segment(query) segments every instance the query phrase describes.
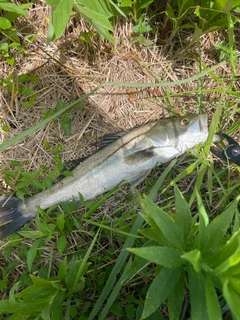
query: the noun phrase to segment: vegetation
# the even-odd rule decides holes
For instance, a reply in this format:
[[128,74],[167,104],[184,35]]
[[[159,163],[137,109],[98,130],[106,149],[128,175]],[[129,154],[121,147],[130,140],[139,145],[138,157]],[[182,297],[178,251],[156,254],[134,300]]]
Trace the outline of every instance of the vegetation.
[[[63,157],[67,142],[82,139],[81,148],[94,144],[97,140],[96,129],[100,130],[98,121],[88,129],[93,118],[99,116],[95,108],[92,116],[84,113],[86,100],[96,97],[99,105],[106,104],[106,94],[114,101],[109,112],[99,109],[101,122],[132,117],[129,105],[137,103],[136,114],[147,113],[147,118],[141,118],[142,123],[154,118],[149,106],[157,105],[157,116],[206,112],[211,118],[208,140],[204,146],[199,146],[191,157],[184,156],[173,161],[159,171],[155,169],[135,193],[127,186],[120,186],[79,208],[76,202],[52,207],[45,211],[38,207],[36,221],[26,224],[23,228],[0,243],[1,254],[0,293],[0,319],[157,319],[240,319],[240,290],[239,167],[235,164],[215,162],[209,152],[213,134],[220,129],[235,137],[240,129],[239,89],[236,82],[239,75],[239,56],[236,39],[240,36],[238,1],[177,1],[160,5],[158,0],[100,0],[96,2],[81,0],[46,0],[43,11],[45,20],[41,30],[48,28],[44,38],[49,48],[36,41],[38,32],[27,31],[22,34],[28,24],[32,3],[0,1],[0,9],[4,11],[0,19],[0,51],[2,64],[8,68],[6,74],[0,74],[0,84],[5,104],[0,119],[1,133],[4,141],[0,146],[1,153],[8,162],[1,160],[3,183],[2,194],[15,192],[20,199],[50,187],[59,174],[72,175],[63,165]],[[49,70],[51,61],[58,79],[43,86],[44,90],[38,87],[47,74],[37,74],[38,66],[18,75],[19,61],[30,59],[31,55],[41,56],[40,52],[46,55]],[[30,161],[8,153],[24,140],[25,153],[31,151],[31,140],[40,131],[41,138],[34,155],[40,148],[50,163]],[[116,62],[109,64],[114,52],[123,50],[127,40],[130,45],[127,53],[121,56],[121,63],[132,59],[140,67],[139,82],[132,81],[134,72],[133,63],[122,73],[115,72]],[[159,55],[164,45],[172,58],[162,74],[155,73],[151,57]],[[52,105],[53,86],[68,95],[77,79],[81,81],[81,97],[77,98],[78,92],[65,98],[56,90],[57,98]],[[111,113],[123,95],[130,102],[125,109],[119,104],[123,117],[116,113],[111,119]],[[218,58],[210,62],[203,55],[204,36],[210,44],[208,49]],[[68,28],[75,24],[82,30],[76,41]],[[76,112],[82,116],[84,127],[80,136],[78,123],[74,124]],[[183,45],[179,54],[170,49],[178,37]],[[74,59],[89,63],[86,69],[73,65]],[[126,24],[131,25],[131,33],[118,32]],[[178,78],[179,63],[183,64],[185,75]],[[71,82],[71,86],[59,85],[62,77]],[[56,141],[51,137],[58,132],[62,137]],[[133,68],[128,81],[123,77]],[[24,128],[18,124],[29,118]],[[194,102],[192,108],[188,98],[193,96]],[[146,73],[148,77],[144,83],[141,75]],[[51,6],[51,16],[44,13]],[[45,128],[52,131],[44,136]],[[72,146],[71,153],[75,151],[77,144]],[[48,92],[46,98],[40,91]],[[148,57],[144,62],[140,55]],[[206,100],[213,96],[211,103]],[[77,56],[82,49],[84,54]],[[114,69],[111,74],[109,65]]]

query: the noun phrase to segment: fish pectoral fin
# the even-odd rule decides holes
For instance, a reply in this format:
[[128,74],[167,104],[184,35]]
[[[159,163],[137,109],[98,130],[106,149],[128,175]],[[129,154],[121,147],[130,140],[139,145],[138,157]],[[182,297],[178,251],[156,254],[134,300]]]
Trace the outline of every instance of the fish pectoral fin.
[[108,134],[104,135],[98,146],[99,148],[103,148],[107,146],[116,140],[123,136],[130,131],[120,131],[120,132]]
[[128,156],[124,157],[124,161],[125,163],[130,165],[139,164],[148,160],[154,156],[154,148],[150,148],[146,149],[135,152]]

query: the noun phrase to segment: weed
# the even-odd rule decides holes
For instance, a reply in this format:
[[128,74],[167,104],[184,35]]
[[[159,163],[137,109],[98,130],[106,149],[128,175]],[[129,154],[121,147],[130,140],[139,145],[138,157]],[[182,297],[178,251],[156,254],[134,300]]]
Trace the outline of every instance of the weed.
[[4,37],[0,42],[0,53],[11,66],[13,66],[15,62],[15,58],[11,55],[10,50],[13,48],[22,54],[23,50],[18,37],[16,28],[11,23],[20,16],[28,16],[25,10],[31,6],[31,4],[24,4],[19,6],[13,3],[5,1],[0,1],[0,9],[4,10],[6,16],[0,18],[0,32]]
[[[240,292],[235,285],[235,277],[239,277],[239,259],[236,258],[240,249],[239,244],[240,232],[231,227],[234,222],[234,217],[237,213],[237,209],[239,202],[239,197],[235,199],[229,207],[210,223],[201,199],[197,194],[199,213],[192,217],[189,206],[175,186],[175,200],[176,212],[173,218],[156,205],[146,196],[139,199],[143,211],[142,216],[151,228],[140,229],[140,233],[149,240],[142,247],[128,250],[146,261],[157,264],[155,271],[156,275],[148,290],[142,315],[143,320],[155,312],[167,298],[168,310],[170,317],[176,319],[180,316],[184,294],[184,286],[187,286],[190,293],[191,313],[192,318],[202,317],[211,319],[215,316],[221,319],[221,310],[215,287],[220,290],[232,313],[236,318],[238,314],[238,304],[234,297],[233,292],[238,296]],[[131,267],[128,272],[131,276],[133,271]],[[134,273],[138,272],[134,264]],[[179,298],[176,304],[176,297]]]
[[[168,9],[166,13],[172,22],[173,26],[172,33],[170,39],[178,32],[180,28],[190,28],[194,30],[194,34],[190,44],[191,44],[198,39],[204,34],[208,33],[225,28],[229,27],[229,20],[231,17],[233,25],[239,20],[235,15],[234,11],[237,12],[239,5],[237,1],[230,4],[227,0],[219,2],[205,1],[201,1],[196,7],[196,2],[192,0],[185,0],[181,1],[174,2],[172,6],[168,3]],[[190,22],[188,21],[186,22],[187,18],[191,13],[195,13],[194,14],[198,21],[196,23],[194,19]]]

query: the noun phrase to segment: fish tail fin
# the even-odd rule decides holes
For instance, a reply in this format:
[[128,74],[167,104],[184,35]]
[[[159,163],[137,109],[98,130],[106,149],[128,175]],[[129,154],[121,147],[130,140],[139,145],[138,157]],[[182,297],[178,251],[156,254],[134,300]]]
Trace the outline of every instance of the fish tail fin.
[[27,222],[32,219],[30,218],[32,217],[25,217],[21,211],[20,206],[21,202],[22,202],[19,198],[15,197],[11,197],[11,198],[3,196],[0,196],[0,239],[2,239],[9,235],[21,227]]

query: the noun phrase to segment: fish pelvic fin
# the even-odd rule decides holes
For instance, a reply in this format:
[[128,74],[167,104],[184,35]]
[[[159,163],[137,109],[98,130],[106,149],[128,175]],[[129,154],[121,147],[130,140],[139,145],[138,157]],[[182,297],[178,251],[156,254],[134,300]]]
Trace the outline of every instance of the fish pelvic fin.
[[11,197],[11,198],[3,196],[0,196],[0,239],[2,239],[6,237],[17,230],[24,225],[24,224],[32,219],[32,217],[28,216],[27,217],[23,215],[19,206],[22,201],[19,198],[15,197]]

